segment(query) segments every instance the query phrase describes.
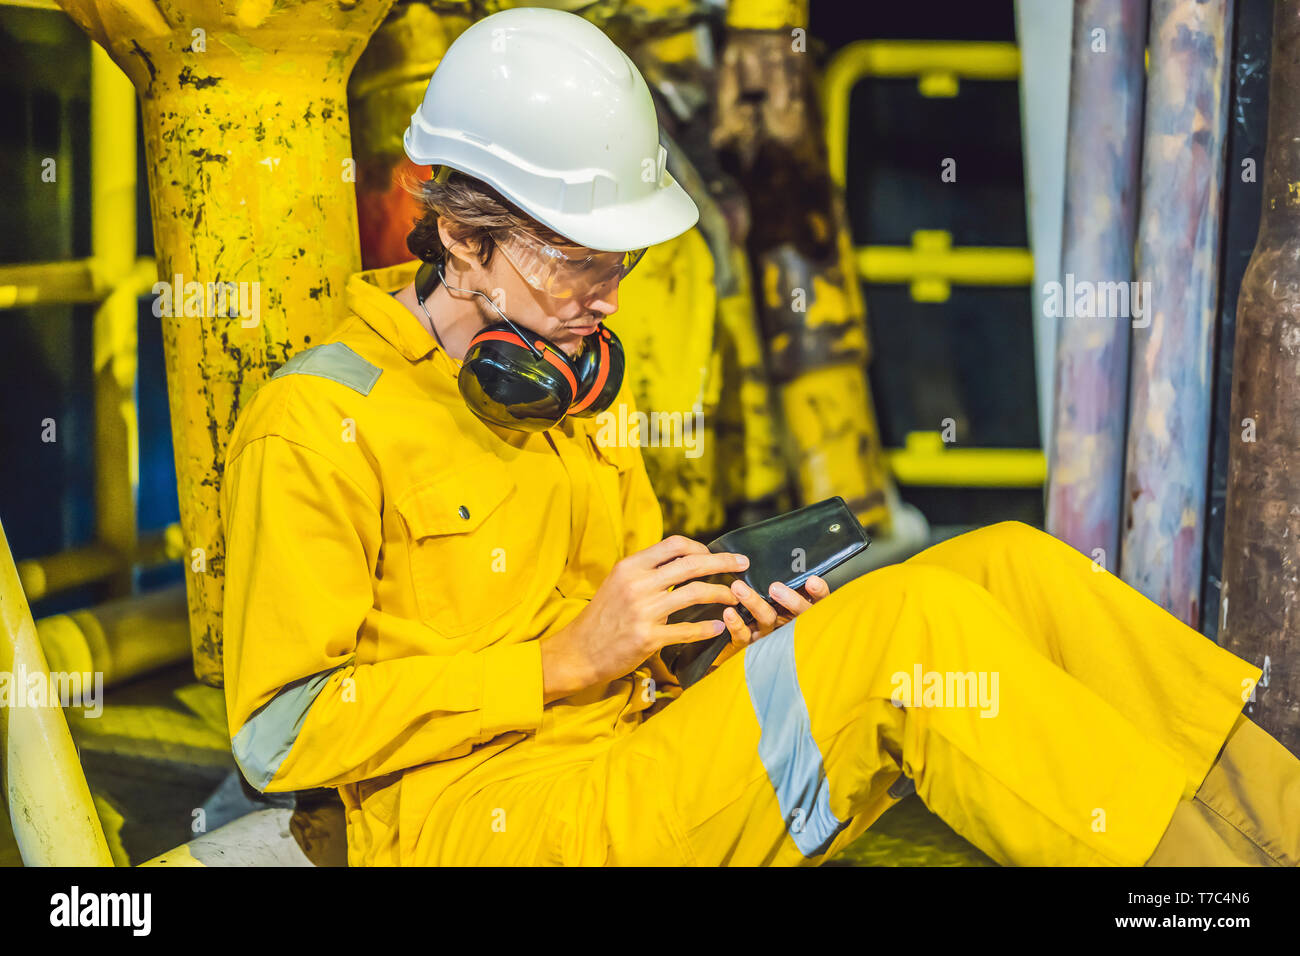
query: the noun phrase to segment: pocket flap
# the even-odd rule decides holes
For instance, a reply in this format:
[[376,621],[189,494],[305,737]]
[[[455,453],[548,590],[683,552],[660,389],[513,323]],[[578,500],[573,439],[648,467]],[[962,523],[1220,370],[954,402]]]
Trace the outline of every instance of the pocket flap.
[[394,503],[415,537],[463,533],[473,531],[496,510],[514,489],[515,484],[504,463],[494,456],[483,456],[460,466],[453,472],[421,482],[402,493]]

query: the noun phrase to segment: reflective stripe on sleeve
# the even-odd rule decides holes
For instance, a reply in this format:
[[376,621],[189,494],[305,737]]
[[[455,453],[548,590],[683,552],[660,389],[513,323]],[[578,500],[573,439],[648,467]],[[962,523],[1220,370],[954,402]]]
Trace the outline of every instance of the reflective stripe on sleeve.
[[250,784],[260,792],[266,789],[296,741],[311,706],[330,677],[342,666],[285,685],[271,700],[256,711],[233,738],[232,749],[236,764]]
[[759,755],[775,792],[790,836],[805,858],[824,853],[835,836],[847,824],[836,818],[829,805],[829,784],[818,745],[812,735],[809,715],[798,681],[793,643],[796,618],[749,646],[744,655],[747,687],[760,728]]

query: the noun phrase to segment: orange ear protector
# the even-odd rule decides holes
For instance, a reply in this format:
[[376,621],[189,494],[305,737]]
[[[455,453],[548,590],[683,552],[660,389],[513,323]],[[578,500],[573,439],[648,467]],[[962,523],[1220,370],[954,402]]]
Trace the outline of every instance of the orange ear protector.
[[[473,289],[474,293],[484,297],[503,320],[485,327],[471,339],[458,376],[458,389],[469,408],[484,422],[512,429],[531,432],[543,431],[559,423],[567,415],[590,418],[609,408],[621,387],[626,362],[619,338],[603,324],[584,338],[581,351],[573,359],[552,342],[515,324],[484,294]],[[416,275],[416,294],[421,307],[439,279],[446,285],[442,262],[423,264]]]

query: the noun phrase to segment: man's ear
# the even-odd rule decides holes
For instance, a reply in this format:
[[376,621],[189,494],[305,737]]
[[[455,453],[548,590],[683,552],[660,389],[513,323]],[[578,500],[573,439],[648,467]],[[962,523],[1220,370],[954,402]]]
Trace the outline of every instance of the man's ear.
[[462,238],[449,227],[445,218],[440,216],[437,224],[439,236],[449,255],[461,260],[468,264],[479,265],[478,255],[479,241]]

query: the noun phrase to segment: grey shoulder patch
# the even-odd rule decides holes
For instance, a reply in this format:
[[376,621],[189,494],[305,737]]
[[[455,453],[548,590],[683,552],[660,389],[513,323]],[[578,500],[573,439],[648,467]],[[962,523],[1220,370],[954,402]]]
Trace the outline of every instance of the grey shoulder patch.
[[293,356],[270,377],[274,379],[293,374],[302,374],[322,377],[346,386],[364,395],[368,395],[382,373],[381,369],[367,361],[341,342],[321,344],[299,352]]

